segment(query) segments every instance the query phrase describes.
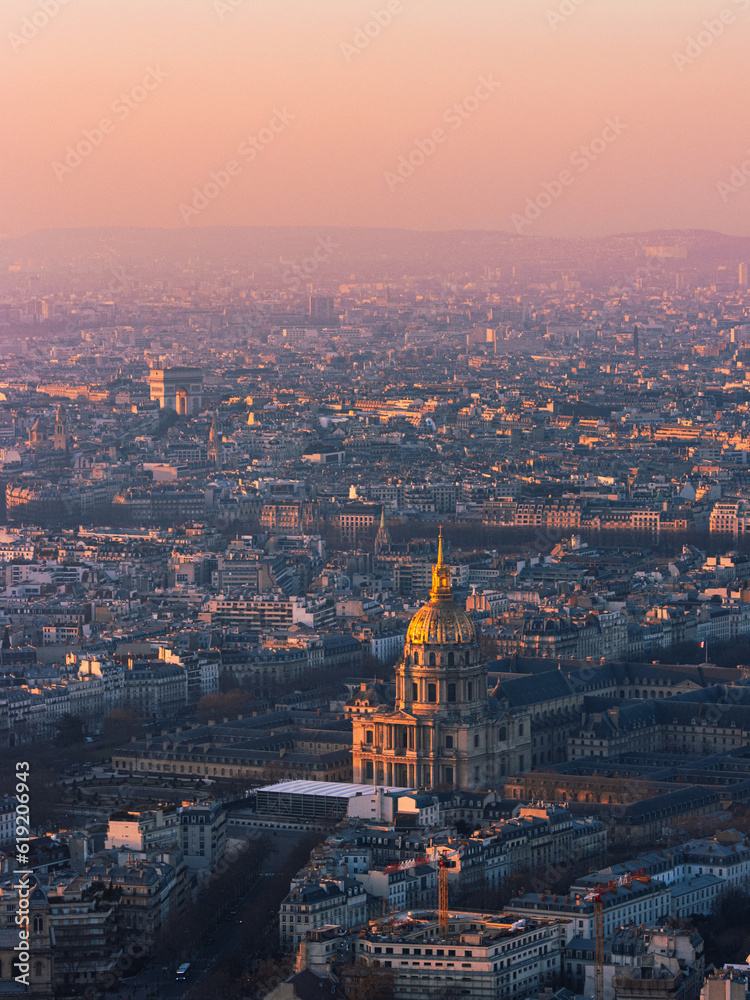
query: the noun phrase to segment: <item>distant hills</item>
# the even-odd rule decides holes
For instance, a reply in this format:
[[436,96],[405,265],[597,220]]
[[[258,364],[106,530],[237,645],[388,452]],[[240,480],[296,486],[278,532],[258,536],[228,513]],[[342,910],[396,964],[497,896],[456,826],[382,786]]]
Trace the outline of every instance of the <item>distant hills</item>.
[[315,279],[393,280],[406,275],[421,277],[481,273],[484,268],[498,268],[505,279],[513,266],[520,267],[526,280],[554,270],[581,271],[601,276],[632,272],[647,259],[667,269],[698,272],[708,277],[719,268],[727,268],[734,279],[738,262],[750,260],[750,239],[702,230],[662,230],[577,239],[557,239],[485,230],[419,231],[398,229],[326,227],[212,227],[167,229],[114,227],[110,228],[43,230],[0,241],[0,268],[42,269],[58,273],[116,266],[135,267],[157,263],[168,267],[195,264],[231,266],[271,276],[310,257],[323,240],[330,250]]

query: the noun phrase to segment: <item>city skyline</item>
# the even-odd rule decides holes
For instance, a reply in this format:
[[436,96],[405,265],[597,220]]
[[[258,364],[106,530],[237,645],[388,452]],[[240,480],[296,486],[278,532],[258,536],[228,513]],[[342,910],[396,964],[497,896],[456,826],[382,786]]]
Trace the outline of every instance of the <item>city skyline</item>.
[[0,11],[0,142],[0,705],[0,993],[14,997],[161,1000],[750,1000],[750,143],[742,127],[750,0],[5,0]]

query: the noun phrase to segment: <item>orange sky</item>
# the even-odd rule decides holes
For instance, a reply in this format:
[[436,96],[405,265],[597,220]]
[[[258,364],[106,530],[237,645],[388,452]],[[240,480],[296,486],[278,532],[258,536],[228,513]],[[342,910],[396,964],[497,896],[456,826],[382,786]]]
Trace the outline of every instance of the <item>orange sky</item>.
[[543,235],[582,235],[660,228],[708,228],[750,235],[750,129],[746,126],[750,0],[193,0],[4,0],[0,9],[1,90],[0,233],[15,236],[38,228],[119,225],[176,227],[226,224],[398,226],[417,229],[497,228]]

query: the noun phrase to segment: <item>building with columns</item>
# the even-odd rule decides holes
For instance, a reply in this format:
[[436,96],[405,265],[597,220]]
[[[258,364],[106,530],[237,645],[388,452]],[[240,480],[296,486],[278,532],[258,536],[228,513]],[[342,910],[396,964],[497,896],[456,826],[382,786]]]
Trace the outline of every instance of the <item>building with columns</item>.
[[190,416],[198,414],[202,409],[203,384],[204,379],[202,370],[197,368],[177,367],[168,369],[151,369],[148,378],[151,400],[158,400],[161,408],[173,411],[182,416]]
[[508,775],[524,771],[531,766],[530,714],[504,710],[488,693],[487,668],[479,649],[476,627],[468,614],[451,600],[450,567],[444,563],[441,537],[429,601],[413,616],[408,629],[403,654],[396,667],[396,702],[389,705],[381,685],[355,692],[346,709],[353,722],[353,780],[363,784],[442,789],[474,789],[498,787]]

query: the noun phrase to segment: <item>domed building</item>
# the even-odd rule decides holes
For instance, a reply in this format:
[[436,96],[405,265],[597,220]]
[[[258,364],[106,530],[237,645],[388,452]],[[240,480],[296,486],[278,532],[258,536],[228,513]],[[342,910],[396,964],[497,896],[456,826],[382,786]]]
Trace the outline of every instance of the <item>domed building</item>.
[[367,691],[355,693],[347,708],[353,723],[353,758],[354,782],[415,788],[470,789],[497,787],[507,775],[523,771],[530,763],[530,721],[527,713],[515,714],[502,709],[488,694],[487,668],[480,652],[476,627],[467,613],[452,600],[449,566],[444,563],[441,537],[429,601],[413,616],[408,629],[403,654],[396,668],[396,704],[386,705]]

